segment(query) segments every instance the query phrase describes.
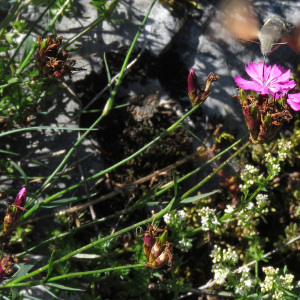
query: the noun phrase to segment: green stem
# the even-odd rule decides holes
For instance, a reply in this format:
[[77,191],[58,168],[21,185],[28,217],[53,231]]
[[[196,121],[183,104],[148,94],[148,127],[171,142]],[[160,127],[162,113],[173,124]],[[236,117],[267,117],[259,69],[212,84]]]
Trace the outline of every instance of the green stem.
[[[144,26],[154,4],[155,4],[156,0],[154,0],[149,9],[133,41],[124,61],[119,77],[116,83],[111,95],[108,100],[104,110],[102,114],[92,125],[80,138],[73,146],[66,155],[62,161],[59,165],[43,184],[40,188],[36,193],[37,196],[44,188],[53,178],[56,174],[64,165],[76,148],[85,138],[96,125],[107,115],[111,108],[113,104],[118,88],[122,81],[124,74],[125,69],[128,63],[129,59],[134,47],[138,37],[141,31]],[[29,210],[25,215],[25,217],[29,216],[33,211]],[[80,185],[84,184],[82,181]],[[34,209],[38,209],[38,205],[37,207]],[[78,186],[77,184],[75,187],[74,188]],[[47,201],[51,201],[51,199]]]
[[[30,209],[24,214],[23,219],[27,218],[37,210],[42,203],[47,203],[68,192],[84,184],[89,181],[97,178],[105,174],[127,162],[134,158],[141,153],[158,141],[163,138],[167,135],[173,130],[186,118],[192,113],[200,107],[203,103],[200,103],[194,107],[187,113],[176,122],[167,129],[160,135],[149,143],[130,156],[108,168],[80,182],[79,183],[69,187],[49,197],[42,202],[35,206]],[[37,194],[39,193],[41,189],[35,193]],[[52,173],[55,175],[57,172]]]
[[[246,143],[231,156],[225,161],[213,172],[204,179],[198,184],[185,193],[181,198],[183,199],[185,198],[204,184],[210,179],[217,173],[222,169],[234,158],[238,155],[252,143],[249,141]],[[220,220],[221,221],[228,218],[228,217],[232,215],[237,211],[235,210],[232,212],[224,215]],[[193,234],[198,233],[196,232],[202,231],[202,228],[200,227],[193,230]]]
[[[104,222],[122,215],[128,214],[134,211],[139,208],[139,209],[145,206],[147,204],[140,204],[142,205],[138,205],[116,212],[112,215],[98,219],[89,223],[83,225],[77,228],[74,228],[67,232],[62,233],[58,235],[54,236],[23,252],[15,256],[19,258],[23,256],[50,242],[64,237],[68,235],[72,235],[79,231],[84,229],[88,227],[99,223]],[[22,225],[21,223],[20,226]]]
[[189,196],[189,195],[197,190],[207,182],[216,174],[221,170],[232,160],[248,147],[251,143],[252,142],[248,141],[239,149],[232,155],[226,160],[223,163],[204,179],[199,183],[185,193],[183,194],[181,198],[183,199]]
[[[54,17],[46,28],[43,35],[42,34],[42,39],[44,38],[48,31],[52,30],[51,29],[54,25],[59,16],[61,15],[66,8],[68,4],[69,4],[71,0],[66,0],[66,1],[59,11],[56,13],[55,17]],[[37,45],[35,45],[24,60],[18,69],[16,73],[16,75],[19,75],[27,65],[28,65],[31,58],[37,47]],[[49,8],[55,1],[48,6]]]
[[0,86],[0,90],[2,90],[2,89],[12,85],[19,84],[23,84],[28,83],[32,81],[32,79],[25,79],[27,80],[17,81],[1,85]]
[[[55,281],[62,280],[69,278],[86,276],[100,274],[106,272],[110,272],[119,270],[132,269],[141,268],[145,268],[145,264],[137,264],[133,265],[129,265],[114,267],[112,267],[104,269],[90,271],[82,272],[78,272],[66,274],[63,275],[50,278],[45,282],[43,281],[45,280],[34,281],[30,281],[23,283],[15,284],[12,286],[17,287],[33,286],[42,285],[47,285],[47,284]],[[11,287],[10,282],[9,283],[5,285],[1,285],[0,288],[9,288]]]
[[[247,135],[240,139],[236,142],[214,157],[206,162],[202,165],[191,172],[185,175],[179,179],[178,178],[177,183],[181,183],[183,181],[187,179],[191,176],[201,171],[202,169],[210,164],[226,153],[231,149],[235,147],[244,139],[249,136],[248,133]],[[157,192],[152,198],[157,197],[164,193],[167,190],[173,187],[174,186],[174,182],[163,189]]]
[[[91,23],[88,27],[77,35],[76,35],[72,38],[65,44],[62,46],[66,47],[70,45],[80,38],[85,34],[97,26],[97,25],[105,20],[105,16],[100,15],[96,20]],[[113,0],[107,10],[108,14],[107,13],[106,18],[110,18],[113,12],[119,1],[120,0]]]
[[5,132],[4,132],[0,134],[0,138],[4,136],[9,135],[15,133],[17,133],[27,131],[40,130],[44,129],[59,130],[79,131],[87,130],[85,129],[87,128],[82,128],[64,127],[59,127],[43,126],[39,126],[37,127],[21,128]]
[[[41,246],[46,244],[52,241],[66,236],[70,234],[73,234],[78,231],[86,228],[86,227],[94,225],[108,220],[116,217],[122,215],[128,214],[134,211],[143,207],[146,203],[140,205],[136,205],[127,209],[122,210],[112,215],[102,218],[81,226],[73,229],[69,231],[56,236],[52,237],[33,247],[17,255],[18,258],[30,252],[35,250]],[[187,179],[191,176],[199,172],[205,167],[236,146],[245,138],[248,137],[248,133],[247,135],[239,140],[223,151],[218,154],[198,168],[177,180],[177,184]],[[148,201],[153,200],[151,199],[156,198],[174,186],[174,182],[163,189],[150,196],[149,197]]]
[[[161,218],[167,213],[169,212],[174,203],[175,199],[174,197],[170,202],[165,208],[155,215],[147,219],[130,226],[99,240],[93,242],[76,250],[71,252],[66,255],[55,261],[50,264],[53,266],[57,264],[61,263],[67,260],[73,256],[80,253],[85,251],[100,244],[105,242],[105,241],[109,240],[129,231],[137,228],[137,227],[145,225],[155,220],[159,220]],[[34,276],[40,273],[48,270],[49,266],[49,264],[46,265],[26,275],[16,279],[8,283],[6,286],[14,286],[14,284],[18,283]]]

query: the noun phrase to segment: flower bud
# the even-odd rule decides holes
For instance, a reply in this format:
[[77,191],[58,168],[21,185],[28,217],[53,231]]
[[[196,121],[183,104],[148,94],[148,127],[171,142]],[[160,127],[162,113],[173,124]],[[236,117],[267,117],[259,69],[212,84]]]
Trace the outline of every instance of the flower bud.
[[26,210],[24,207],[26,200],[27,195],[27,191],[25,187],[23,187],[19,192],[13,204],[7,207],[6,213],[4,219],[3,231],[0,233],[0,237],[7,234],[11,232],[16,228],[21,217]]
[[188,95],[193,106],[195,106],[198,102],[199,97],[200,97],[197,93],[198,88],[197,87],[197,78],[194,69],[190,69],[187,81],[188,85]]
[[24,206],[26,202],[27,192],[26,187],[23,187],[19,192],[17,195],[17,196],[14,202],[14,205],[24,207]]
[[147,230],[144,236],[144,240],[143,251],[147,261],[149,260],[149,256],[152,248],[155,242],[155,239],[154,234],[152,230],[152,225],[149,225],[147,228]]
[[188,93],[196,93],[197,91],[197,79],[194,69],[190,69],[188,77]]
[[198,88],[197,79],[194,69],[190,69],[187,81],[188,85],[188,95],[193,106],[194,106],[200,103],[200,102],[204,103],[205,99],[206,100],[210,93],[211,83],[219,79],[220,77],[211,73],[210,73],[206,79],[205,83],[204,88]]

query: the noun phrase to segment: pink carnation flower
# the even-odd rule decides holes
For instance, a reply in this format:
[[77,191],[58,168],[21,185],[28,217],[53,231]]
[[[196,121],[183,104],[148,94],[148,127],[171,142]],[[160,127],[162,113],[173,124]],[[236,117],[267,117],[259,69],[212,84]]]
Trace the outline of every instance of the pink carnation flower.
[[265,65],[262,61],[257,64],[253,62],[249,62],[245,69],[251,80],[247,80],[242,78],[238,75],[235,76],[234,79],[237,85],[241,88],[245,90],[252,90],[261,94],[269,94],[277,99],[283,97],[287,95],[287,102],[293,110],[297,111],[300,110],[300,93],[292,94],[287,93],[296,86],[295,80],[290,80],[290,70],[284,71],[284,67],[275,65],[271,66]]

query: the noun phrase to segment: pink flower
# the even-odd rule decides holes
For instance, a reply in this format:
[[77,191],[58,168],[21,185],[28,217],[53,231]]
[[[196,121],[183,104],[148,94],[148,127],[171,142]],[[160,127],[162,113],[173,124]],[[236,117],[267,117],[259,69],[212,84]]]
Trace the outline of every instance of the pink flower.
[[251,80],[246,80],[242,78],[237,74],[234,79],[237,85],[241,88],[245,90],[252,90],[258,92],[261,94],[271,94],[273,97],[275,93],[285,94],[296,86],[294,80],[289,80],[290,76],[290,70],[284,71],[284,67],[275,65],[273,67],[266,65],[262,62],[257,63],[249,62],[248,66],[244,66],[247,73],[251,78]]
[[291,108],[295,111],[299,111],[300,109],[300,93],[296,93],[294,94],[289,94],[288,97],[287,102]]
[[245,69],[251,80],[247,80],[242,78],[238,75],[235,76],[234,79],[237,85],[241,88],[245,90],[252,90],[261,94],[269,94],[276,99],[281,98],[287,96],[287,102],[293,110],[300,111],[300,93],[294,94],[288,94],[289,91],[296,87],[295,81],[289,79],[291,72],[290,70],[285,71],[283,67],[275,65],[271,66],[265,65],[262,61],[257,64],[253,62],[249,62]]

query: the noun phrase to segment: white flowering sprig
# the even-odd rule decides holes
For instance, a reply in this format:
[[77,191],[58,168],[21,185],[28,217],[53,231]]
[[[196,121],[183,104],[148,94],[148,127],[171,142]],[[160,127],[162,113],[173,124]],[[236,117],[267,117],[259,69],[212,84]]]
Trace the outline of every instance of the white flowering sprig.
[[271,295],[273,300],[274,299],[288,299],[284,296],[287,296],[286,291],[291,291],[294,287],[293,281],[294,279],[294,275],[287,273],[286,269],[283,270],[283,272],[280,272],[279,268],[276,268],[276,269],[271,266],[268,267],[263,267],[263,271],[266,275],[266,276],[264,280],[260,285],[262,293],[263,292]]
[[254,285],[254,281],[251,275],[249,267],[245,266],[240,268],[239,273],[241,273],[241,275],[239,279],[237,284],[235,286],[235,293],[240,295],[242,296],[247,295],[247,294]]
[[269,180],[273,180],[280,172],[281,171],[280,162],[284,161],[287,157],[287,154],[290,150],[291,146],[291,142],[286,142],[282,141],[278,143],[278,155],[277,157],[273,157],[270,152],[265,154],[266,164],[268,170],[269,176]]
[[218,219],[215,209],[211,209],[208,207],[202,207],[201,209],[197,210],[198,214],[201,218],[201,222],[202,228],[203,231],[207,231],[216,229],[217,227],[221,225],[221,224]]
[[245,195],[248,191],[248,189],[256,183],[260,183],[264,178],[262,174],[259,174],[259,169],[253,166],[254,165],[247,164],[241,173],[241,180],[245,183],[238,186]]
[[221,285],[224,284],[227,278],[231,273],[232,268],[237,264],[238,260],[238,254],[234,250],[229,248],[227,249],[221,249],[219,246],[215,245],[210,256],[212,257],[212,260],[214,264],[212,268],[212,272],[214,273],[214,279],[216,283]]
[[174,246],[183,252],[187,252],[192,248],[192,244],[193,238],[191,238],[191,231],[186,229],[187,225],[188,215],[184,210],[178,210],[176,211],[174,210],[164,215],[164,220],[170,230],[172,230],[172,239]]

